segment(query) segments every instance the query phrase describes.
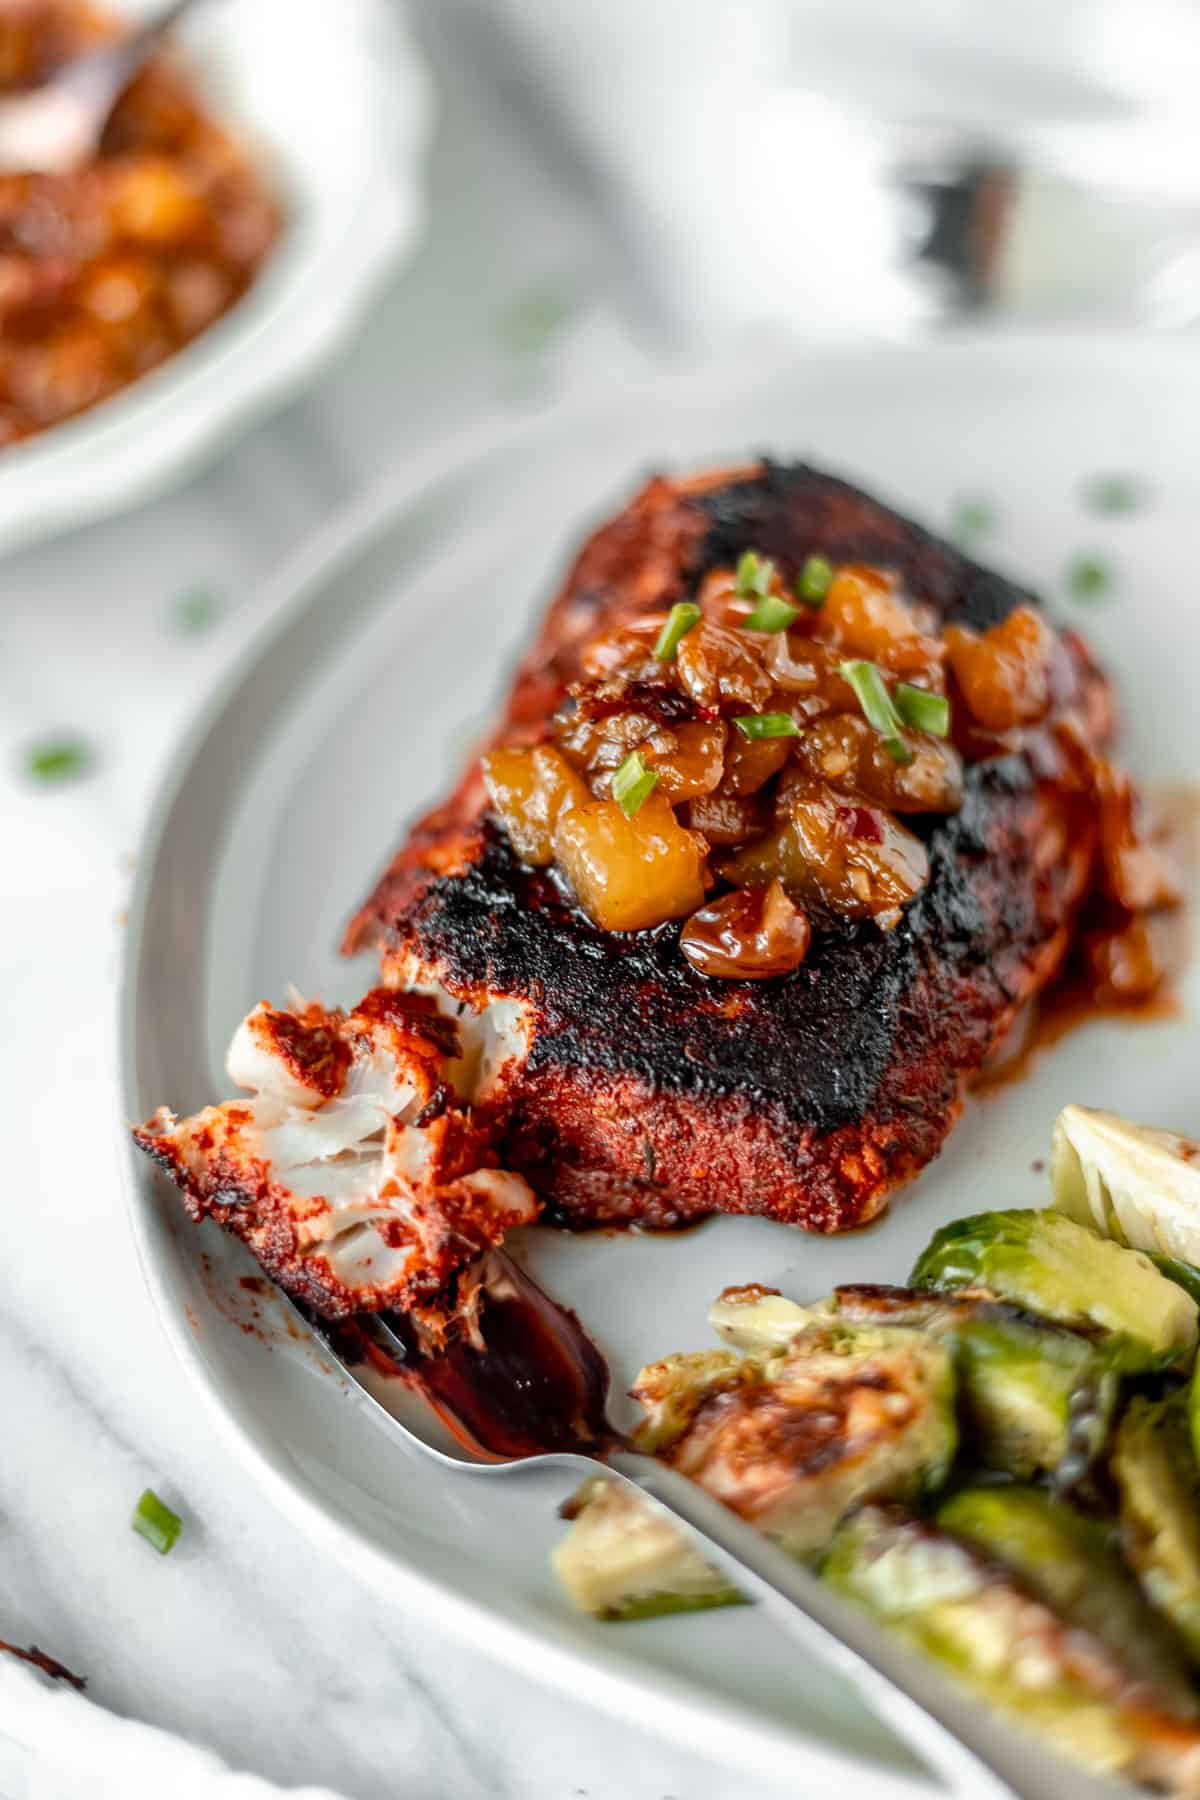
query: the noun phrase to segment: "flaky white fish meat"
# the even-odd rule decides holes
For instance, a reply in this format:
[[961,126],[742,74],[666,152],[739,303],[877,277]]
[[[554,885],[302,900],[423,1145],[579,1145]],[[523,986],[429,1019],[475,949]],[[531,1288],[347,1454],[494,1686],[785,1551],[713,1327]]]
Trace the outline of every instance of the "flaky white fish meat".
[[135,1139],[174,1179],[194,1220],[210,1216],[244,1241],[270,1278],[327,1318],[392,1307],[436,1322],[453,1305],[454,1277],[514,1227],[534,1221],[539,1205],[524,1179],[497,1167],[487,1133],[468,1104],[479,1079],[479,1047],[463,1044],[458,1025],[429,998],[378,988],[347,1013],[296,999],[289,1011],[259,1004],[236,1031],[226,1060],[230,1080],[250,1094],[180,1120],[164,1107],[134,1133]]

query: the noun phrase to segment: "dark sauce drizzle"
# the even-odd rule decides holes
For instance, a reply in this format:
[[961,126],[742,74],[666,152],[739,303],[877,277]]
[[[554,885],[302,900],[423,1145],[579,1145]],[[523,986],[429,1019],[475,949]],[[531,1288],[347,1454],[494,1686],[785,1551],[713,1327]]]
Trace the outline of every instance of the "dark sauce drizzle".
[[461,1443],[475,1454],[504,1461],[560,1450],[602,1454],[622,1441],[607,1419],[608,1365],[572,1311],[553,1300],[502,1252],[492,1251],[484,1259],[474,1331],[460,1330],[437,1352],[425,1349],[410,1318],[395,1311],[360,1315],[336,1323],[312,1318],[312,1323],[345,1362],[364,1364],[420,1394]]

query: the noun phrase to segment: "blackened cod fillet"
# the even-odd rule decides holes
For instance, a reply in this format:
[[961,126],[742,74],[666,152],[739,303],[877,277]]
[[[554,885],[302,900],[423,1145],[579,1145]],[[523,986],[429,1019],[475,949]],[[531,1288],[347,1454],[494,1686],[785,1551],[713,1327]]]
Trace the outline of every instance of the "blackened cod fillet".
[[[477,763],[448,802],[419,822],[347,932],[346,949],[379,948],[385,983],[439,993],[467,1013],[491,1010],[512,1050],[482,1097],[497,1124],[503,1165],[521,1172],[563,1221],[579,1227],[621,1221],[673,1227],[714,1210],[766,1215],[826,1234],[864,1224],[937,1153],[960,1112],[966,1082],[996,1050],[1021,1006],[1049,980],[1062,960],[1092,872],[1097,832],[1093,810],[1038,750],[1035,733],[1014,752],[967,764],[965,804],[953,816],[910,820],[930,851],[930,880],[891,932],[869,921],[829,920],[794,973],[772,982],[708,981],[680,955],[678,923],[628,934],[596,928],[547,871],[524,868],[493,819]],[[1034,597],[853,487],[805,465],[767,464],[686,481],[657,478],[585,544],[519,670],[495,742],[538,741],[579,672],[580,649],[608,626],[694,596],[706,571],[733,565],[748,546],[795,572],[809,555],[888,568],[942,619],[985,630]],[[1077,640],[1063,637],[1064,652],[1102,738],[1107,731],[1108,689]]]

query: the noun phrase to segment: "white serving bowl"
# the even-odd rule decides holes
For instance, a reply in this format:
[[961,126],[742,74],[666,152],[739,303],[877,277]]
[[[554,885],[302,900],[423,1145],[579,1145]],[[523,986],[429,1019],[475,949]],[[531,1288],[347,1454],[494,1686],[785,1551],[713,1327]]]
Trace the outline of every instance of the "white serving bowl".
[[188,63],[219,121],[229,121],[247,137],[287,211],[284,236],[247,296],[209,330],[142,380],[76,418],[0,453],[0,551],[127,507],[150,497],[311,380],[352,331],[384,274],[416,239],[424,217],[420,167],[432,112],[429,86],[396,6],[387,0],[229,0],[198,11],[183,37]]

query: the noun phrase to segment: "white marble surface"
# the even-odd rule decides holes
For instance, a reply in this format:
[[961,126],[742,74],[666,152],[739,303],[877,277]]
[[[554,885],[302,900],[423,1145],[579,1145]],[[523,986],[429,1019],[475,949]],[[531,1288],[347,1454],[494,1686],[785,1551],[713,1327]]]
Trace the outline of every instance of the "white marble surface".
[[[360,342],[319,387],[181,491],[150,507],[0,564],[0,975],[8,1024],[0,1043],[0,1109],[6,1122],[8,1251],[0,1260],[0,1638],[37,1643],[88,1676],[91,1697],[116,1713],[167,1727],[287,1786],[318,1782],[360,1799],[749,1800],[750,1784],[574,1703],[542,1693],[535,1677],[494,1668],[441,1634],[437,1619],[398,1612],[311,1551],[234,1464],[166,1347],[142,1286],[126,1228],[115,1122],[113,997],[132,854],[161,760],[200,695],[236,650],[257,583],[304,534],[382,466],[481,407],[549,405],[574,387],[640,364],[636,307],[622,298],[618,235],[596,221],[587,185],[531,148],[519,97],[489,84],[446,6],[423,9],[418,32],[435,67],[443,108],[432,170],[434,219],[427,247],[379,305]],[[61,730],[84,735],[95,749],[89,778],[50,789],[21,773],[30,742]],[[127,1526],[132,1504],[149,1484],[185,1514],[186,1532],[171,1557],[160,1560]],[[55,1780],[34,1767],[17,1731],[0,1756],[0,1793],[57,1800]],[[530,321],[529,294],[567,297],[572,315],[548,347],[513,349]],[[174,620],[180,598],[202,587],[223,609],[208,632],[184,636]],[[118,1769],[96,1769],[91,1794],[127,1794]]]

